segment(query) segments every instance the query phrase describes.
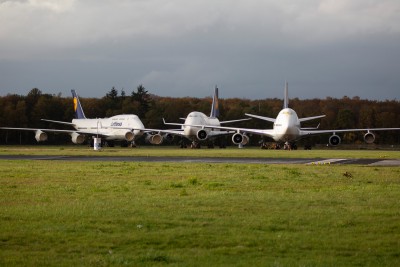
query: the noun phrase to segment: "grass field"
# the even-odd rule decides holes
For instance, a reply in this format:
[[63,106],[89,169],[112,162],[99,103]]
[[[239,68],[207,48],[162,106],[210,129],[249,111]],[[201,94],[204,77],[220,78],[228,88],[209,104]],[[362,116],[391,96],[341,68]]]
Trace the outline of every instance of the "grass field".
[[[348,165],[307,166],[303,165],[220,164],[108,162],[18,161],[1,160],[0,165],[0,266],[228,266],[400,266],[400,167],[371,167]],[[86,148],[75,150],[50,148],[43,153],[48,154],[51,149],[59,153],[97,153]],[[142,149],[117,151],[109,149],[98,153],[154,153]],[[200,153],[221,153],[216,150],[201,150]],[[238,150],[245,156],[252,150]],[[235,150],[227,149],[223,153],[234,154]],[[294,151],[281,151],[288,155],[298,153]],[[390,154],[385,157],[398,158],[398,154]],[[0,153],[7,154],[7,148],[2,147]],[[166,154],[179,152],[163,150]],[[29,153],[39,151],[30,148]],[[156,149],[158,155],[162,150]]]

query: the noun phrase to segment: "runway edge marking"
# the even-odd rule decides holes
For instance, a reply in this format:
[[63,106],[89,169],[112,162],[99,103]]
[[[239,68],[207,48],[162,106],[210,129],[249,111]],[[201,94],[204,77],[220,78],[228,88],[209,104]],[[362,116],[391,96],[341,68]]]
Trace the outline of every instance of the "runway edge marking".
[[314,161],[310,162],[305,165],[326,165],[338,163],[342,161],[344,161],[347,159],[324,159],[326,160]]

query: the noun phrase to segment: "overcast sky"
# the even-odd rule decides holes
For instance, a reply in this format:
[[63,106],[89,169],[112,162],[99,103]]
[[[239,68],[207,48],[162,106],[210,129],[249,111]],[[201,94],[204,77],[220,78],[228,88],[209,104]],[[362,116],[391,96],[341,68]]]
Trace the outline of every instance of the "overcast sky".
[[103,97],[113,86],[119,91],[123,88],[128,95],[141,83],[151,93],[162,96],[183,97],[187,96],[200,97],[210,96],[215,85],[219,86],[221,98],[247,98],[251,99],[282,98],[285,80],[289,81],[289,96],[301,99],[352,96],[368,99],[385,100],[400,99],[400,0],[205,0],[199,1],[175,0],[0,0],[0,95],[11,93],[26,95],[32,88],[37,87],[45,93],[70,95],[70,89],[76,89],[81,97]]

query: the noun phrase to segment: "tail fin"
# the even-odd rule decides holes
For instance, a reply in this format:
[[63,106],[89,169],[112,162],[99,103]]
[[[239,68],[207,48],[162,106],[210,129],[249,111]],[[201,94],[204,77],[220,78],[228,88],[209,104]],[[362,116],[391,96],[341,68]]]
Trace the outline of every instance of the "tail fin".
[[71,90],[71,91],[73,98],[74,107],[75,117],[78,119],[86,119],[86,118],[81,105],[78,97],[74,89]]
[[286,108],[288,108],[289,101],[288,94],[288,84],[289,83],[285,82],[284,97],[284,102],[283,106],[284,110]]
[[218,90],[217,86],[215,86],[214,97],[213,95],[213,100],[212,104],[210,117],[213,118],[217,118],[219,115],[219,111],[218,94]]

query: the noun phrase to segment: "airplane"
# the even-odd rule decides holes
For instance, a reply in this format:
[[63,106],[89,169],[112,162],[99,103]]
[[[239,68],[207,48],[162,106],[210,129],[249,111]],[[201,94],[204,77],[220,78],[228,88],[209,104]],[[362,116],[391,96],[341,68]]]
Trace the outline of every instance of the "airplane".
[[[163,131],[169,134],[182,136],[192,141],[191,146],[193,148],[199,148],[201,142],[214,139],[217,137],[232,134],[236,131],[224,130],[217,129],[223,124],[243,121],[250,120],[250,118],[234,120],[226,121],[218,121],[219,112],[218,89],[216,85],[214,92],[212,103],[210,116],[206,116],[204,113],[196,111],[190,112],[185,119],[184,123],[168,123],[163,119],[165,125],[181,126],[181,129],[177,130]],[[213,147],[213,143],[209,143],[209,147]],[[222,143],[221,148],[225,147]],[[199,126],[193,126],[195,125],[201,125]]]
[[[39,142],[46,141],[48,137],[47,133],[65,133],[71,135],[71,141],[75,144],[81,144],[86,140],[86,136],[99,137],[103,138],[112,147],[114,141],[130,142],[134,145],[134,141],[145,133],[148,134],[147,138],[152,140],[154,136],[151,132],[158,130],[152,129],[146,129],[137,115],[129,114],[118,115],[108,118],[90,119],[86,118],[77,94],[76,94],[75,90],[71,90],[73,98],[74,110],[76,118],[69,122],[42,119],[43,121],[72,126],[75,130],[48,129],[38,128],[22,128],[0,127],[0,129],[7,130],[14,130],[33,131],[35,134],[35,139]],[[163,138],[157,136],[155,139]]]
[[[325,115],[314,116],[312,117],[299,118],[297,114],[293,109],[289,108],[288,88],[288,84],[286,81],[284,92],[284,101],[283,108],[279,113],[277,117],[273,118],[250,114],[246,113],[245,115],[251,117],[274,123],[272,129],[250,129],[246,128],[214,126],[210,128],[237,132],[232,135],[232,142],[237,145],[245,145],[249,142],[249,138],[247,134],[253,134],[260,135],[264,137],[272,138],[278,144],[284,144],[284,148],[291,149],[297,149],[296,142],[306,137],[321,134],[331,134],[328,140],[330,146],[338,146],[341,142],[341,138],[336,134],[347,132],[355,132],[366,131],[364,137],[364,141],[369,144],[373,143],[375,140],[375,135],[370,131],[400,130],[400,128],[375,128],[353,129],[323,130],[318,130],[319,125],[315,128],[302,128],[300,123],[307,121],[323,118]],[[194,126],[199,127],[209,128],[209,126],[196,123]]]

